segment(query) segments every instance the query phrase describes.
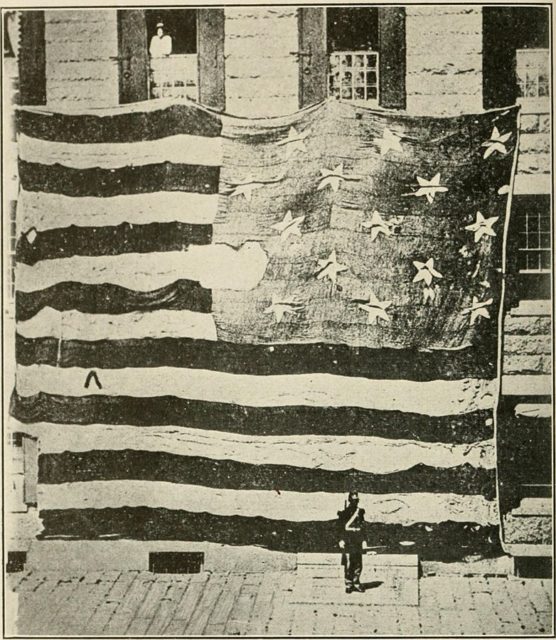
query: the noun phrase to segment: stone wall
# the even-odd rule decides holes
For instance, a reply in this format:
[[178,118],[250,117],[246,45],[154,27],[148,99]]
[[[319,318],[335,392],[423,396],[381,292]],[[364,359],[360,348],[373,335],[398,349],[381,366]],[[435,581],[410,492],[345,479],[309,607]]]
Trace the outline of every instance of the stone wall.
[[543,194],[550,193],[552,183],[550,174],[551,163],[550,147],[551,143],[550,100],[546,99],[522,100],[521,129],[517,172],[514,192],[518,194]]
[[[506,395],[512,391],[519,391],[518,385],[512,385],[512,377],[528,375],[530,379],[527,386],[531,387],[533,392],[538,386],[538,391],[531,395],[545,395],[546,391],[544,381],[551,373],[551,321],[550,300],[534,301],[521,301],[518,306],[507,313],[504,325],[504,354],[503,367],[504,383],[503,388]],[[538,385],[535,381],[538,375]]]
[[79,107],[94,107],[113,106],[118,104],[119,98],[117,57],[118,53],[117,20],[116,10],[111,9],[95,10],[45,10],[46,70],[46,86],[48,106],[55,108],[70,106]]
[[406,6],[406,36],[407,68],[406,77],[407,109],[409,113],[432,115],[451,115],[482,110],[482,8],[463,5],[423,6],[410,6]]
[[246,116],[268,116],[283,115],[294,112],[298,109],[298,90],[299,80],[297,58],[292,53],[298,50],[298,27],[296,7],[276,7],[272,8],[247,7],[243,8],[226,8],[225,13],[225,40],[226,110],[232,114]]

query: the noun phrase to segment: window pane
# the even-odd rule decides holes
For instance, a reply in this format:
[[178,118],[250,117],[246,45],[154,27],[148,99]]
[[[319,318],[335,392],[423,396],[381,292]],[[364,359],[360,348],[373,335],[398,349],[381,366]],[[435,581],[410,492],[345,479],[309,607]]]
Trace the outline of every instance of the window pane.
[[552,266],[551,253],[549,252],[543,252],[541,258],[541,268],[545,270],[550,270]]
[[548,233],[541,233],[540,236],[540,244],[541,248],[550,248],[550,234]]
[[376,84],[377,80],[377,75],[375,71],[371,71],[367,72],[367,84],[372,85]]
[[356,100],[365,100],[365,88],[363,87],[356,87],[355,90],[355,94],[354,96]]
[[348,88],[342,88],[341,97],[346,100],[351,100],[352,98],[352,91],[350,87]]

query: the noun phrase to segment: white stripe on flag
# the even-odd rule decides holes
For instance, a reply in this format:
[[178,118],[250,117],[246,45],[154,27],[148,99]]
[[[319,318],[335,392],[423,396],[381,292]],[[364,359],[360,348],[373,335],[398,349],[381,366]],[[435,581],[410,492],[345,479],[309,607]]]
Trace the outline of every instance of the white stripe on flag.
[[492,469],[495,465],[494,442],[490,440],[469,444],[451,444],[436,442],[420,442],[409,440],[393,440],[369,436],[247,436],[225,432],[195,429],[177,426],[160,426],[146,427],[93,424],[84,428],[80,425],[43,423],[30,426],[18,422],[17,430],[39,437],[41,453],[84,452],[96,450],[120,450],[129,449],[137,451],[160,452],[183,456],[197,456],[219,460],[233,460],[255,465],[283,465],[312,469],[318,468],[333,471],[354,469],[374,474],[388,474],[407,470],[419,464],[437,468],[450,468],[468,464],[478,468]]
[[140,224],[177,222],[193,224],[212,224],[217,213],[219,198],[218,194],[204,194],[185,192],[162,192],[113,196],[109,197],[74,197],[50,193],[21,190],[17,206],[17,234],[25,233],[34,227],[38,232],[71,226],[88,227],[116,226],[126,222],[133,224]]
[[25,292],[36,291],[69,281],[85,284],[100,284],[109,283],[137,291],[151,291],[169,285],[180,279],[187,279],[197,281],[206,288],[227,288],[237,290],[248,290],[254,288],[263,277],[268,261],[268,257],[258,242],[247,242],[237,250],[225,244],[191,245],[184,251],[176,251],[93,256],[80,256],[43,260],[31,266],[19,262],[16,267],[17,290]]
[[[183,485],[161,481],[116,480],[67,483],[63,484],[40,484],[38,488],[38,500],[42,510],[59,509],[94,509],[132,507],[146,507],[188,511],[196,513],[209,512],[216,515],[227,516],[263,517],[271,519],[300,522],[334,520],[345,499],[344,494],[318,492],[306,493],[301,492],[216,489],[195,485]],[[360,504],[365,509],[367,522],[409,525],[416,523],[471,522],[481,525],[497,524],[496,501],[488,502],[483,496],[425,493],[370,495],[360,493]]]
[[168,310],[138,311],[122,314],[90,314],[72,310],[60,312],[47,306],[32,318],[17,324],[17,334],[27,338],[37,338],[50,337],[67,340],[81,340],[85,341],[139,339],[146,338],[189,338],[209,340],[217,340],[216,327],[212,315],[185,310]]
[[125,143],[95,143],[83,144],[48,141],[20,134],[18,139],[19,145],[19,156],[24,161],[48,165],[59,164],[70,168],[83,169],[93,168],[114,169],[129,166],[140,166],[167,162],[195,165],[218,166],[222,165],[222,138],[179,134],[160,139]]
[[448,416],[493,408],[496,380],[467,379],[446,381],[442,380],[419,382],[404,380],[370,379],[329,374],[270,375],[263,376],[233,374],[214,371],[169,367],[106,369],[96,369],[102,388],[98,388],[93,380],[87,389],[84,384],[91,370],[77,367],[62,368],[45,365],[17,366],[16,388],[21,396],[30,396],[42,392],[59,395],[78,397],[93,394],[112,396],[152,397],[167,396],[258,407],[295,406],[333,407],[350,406],[379,410],[408,412],[434,416]]

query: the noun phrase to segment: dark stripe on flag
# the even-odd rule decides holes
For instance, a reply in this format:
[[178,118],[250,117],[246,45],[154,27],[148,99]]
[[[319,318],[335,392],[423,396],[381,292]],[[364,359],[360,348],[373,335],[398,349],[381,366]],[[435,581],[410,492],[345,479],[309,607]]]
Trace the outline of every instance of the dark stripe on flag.
[[198,136],[217,137],[221,134],[222,125],[220,117],[195,105],[173,105],[162,109],[98,116],[94,115],[53,113],[43,114],[31,111],[21,110],[17,114],[19,131],[28,136],[52,141],[83,144],[90,143],[118,143],[160,139],[171,135],[186,134]]
[[176,222],[143,224],[137,225],[126,222],[116,226],[88,227],[79,227],[75,226],[39,232],[31,244],[24,233],[19,239],[16,250],[16,261],[26,264],[32,265],[42,260],[66,258],[78,255],[88,256],[115,255],[126,253],[144,253],[185,250],[190,244],[197,245],[211,244],[212,238],[212,224],[195,224]]
[[156,481],[200,485],[219,489],[312,492],[321,491],[335,493],[347,492],[354,486],[361,492],[379,494],[421,492],[483,495],[487,499],[492,500],[495,496],[495,470],[476,468],[468,464],[450,468],[437,468],[419,464],[407,470],[388,474],[375,474],[354,469],[335,471],[325,469],[265,464],[260,465],[231,460],[218,460],[196,456],[184,456],[165,452],[129,450],[97,450],[85,452],[67,452],[39,455],[39,483],[55,484],[101,480],[135,480]]
[[134,166],[127,166],[116,169],[76,169],[57,165],[46,165],[19,160],[19,177],[23,188],[28,191],[38,191],[76,197],[103,197],[164,191],[181,191],[208,194],[218,194],[220,167],[214,166],[179,164],[166,162],[157,164]]
[[[78,539],[93,539],[108,535],[137,540],[181,540],[213,542],[231,545],[257,545],[273,550],[288,552],[338,552],[337,524],[335,520],[301,522],[272,520],[261,517],[227,516],[144,507],[114,509],[89,509],[41,510],[39,514],[44,527],[41,537],[73,536]],[[365,538],[369,546],[380,546],[379,553],[405,553],[418,554],[421,560],[455,561],[462,560],[467,556],[497,557],[503,554],[499,542],[498,526],[478,526],[473,523],[458,523],[449,521],[438,524],[404,526],[397,524],[365,523]],[[404,546],[403,542],[415,542]]]
[[137,311],[170,310],[188,310],[203,313],[210,313],[212,309],[212,291],[202,287],[198,282],[189,280],[178,280],[170,285],[148,292],[133,291],[121,286],[111,284],[93,285],[71,282],[61,283],[40,291],[30,292],[16,292],[16,321],[24,321],[31,318],[44,308],[49,307],[59,311],[74,310],[84,313],[121,314]]
[[152,338],[90,341],[82,340],[63,340],[61,345],[56,337],[28,338],[16,335],[16,360],[21,365],[44,364],[53,366],[116,369],[131,367],[183,367],[249,375],[280,375],[314,373],[323,373],[372,379],[386,379],[419,381],[450,380],[469,378],[490,378],[495,376],[495,352],[487,358],[484,350],[473,347],[460,351],[434,351],[422,352],[412,349],[391,349],[351,348],[345,345],[313,344],[296,344],[254,345],[186,338]]
[[54,423],[87,425],[96,423],[103,424],[143,426],[158,426],[171,425],[252,435],[345,435],[374,436],[392,439],[408,439],[427,442],[441,442],[457,444],[468,444],[493,438],[492,411],[484,410],[464,414],[437,417],[398,411],[385,411],[365,409],[357,407],[317,407],[301,406],[255,407],[177,398],[173,396],[161,396],[149,398],[93,395],[74,397],[40,393],[26,398],[13,393],[10,411],[15,418],[25,423],[45,421]]

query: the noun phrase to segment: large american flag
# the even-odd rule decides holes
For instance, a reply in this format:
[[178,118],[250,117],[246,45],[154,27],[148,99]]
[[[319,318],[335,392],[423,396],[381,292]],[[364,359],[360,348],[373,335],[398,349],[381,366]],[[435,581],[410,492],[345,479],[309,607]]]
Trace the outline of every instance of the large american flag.
[[517,146],[517,108],[449,118],[411,117],[329,101],[286,117],[248,120],[217,114],[190,102],[154,102],[73,114],[26,107],[19,111],[20,195],[17,212],[17,378],[11,411],[18,428],[40,438],[38,505],[46,537],[176,539],[260,546],[289,551],[336,549],[334,520],[348,490],[358,488],[368,517],[367,542],[390,551],[410,551],[424,558],[456,558],[499,553],[495,474],[494,415],[499,389],[499,318],[503,297],[504,248]]

